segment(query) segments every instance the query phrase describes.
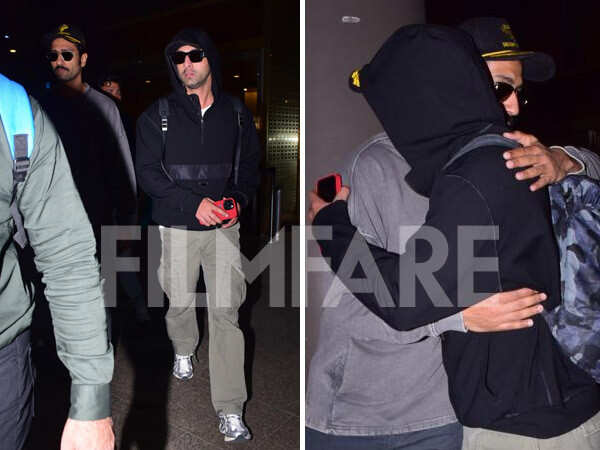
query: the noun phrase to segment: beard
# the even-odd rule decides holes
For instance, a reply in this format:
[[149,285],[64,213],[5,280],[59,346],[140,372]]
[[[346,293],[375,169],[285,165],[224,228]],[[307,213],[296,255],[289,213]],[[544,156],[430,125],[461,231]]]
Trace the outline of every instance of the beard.
[[77,77],[77,76],[80,72],[80,70],[76,71],[71,71],[68,69],[62,66],[58,66],[53,70],[54,74],[57,79],[58,80],[62,82],[68,82],[72,80]]
[[189,89],[194,90],[199,88],[205,85],[211,73],[209,70],[205,75],[200,78],[198,77],[193,77],[189,79],[185,79],[185,74],[180,74],[180,78],[184,86]]

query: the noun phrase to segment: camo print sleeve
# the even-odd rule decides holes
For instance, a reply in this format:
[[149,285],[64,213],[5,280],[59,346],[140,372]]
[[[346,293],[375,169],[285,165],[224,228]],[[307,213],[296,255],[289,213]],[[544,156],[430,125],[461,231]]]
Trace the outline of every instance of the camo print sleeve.
[[552,185],[549,190],[552,210],[552,221],[560,252],[562,304],[552,311],[544,314],[549,325],[554,336],[573,362],[593,376],[600,383],[600,183],[585,176],[568,176],[560,183]]

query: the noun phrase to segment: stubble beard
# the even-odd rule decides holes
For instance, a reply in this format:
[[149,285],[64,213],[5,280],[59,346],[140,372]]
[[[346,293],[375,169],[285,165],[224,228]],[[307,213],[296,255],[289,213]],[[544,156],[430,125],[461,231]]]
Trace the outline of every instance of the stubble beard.
[[199,88],[206,84],[207,81],[209,76],[210,76],[211,72],[209,71],[203,78],[194,82],[187,82],[183,80],[182,81],[185,87],[191,90],[194,90]]
[[65,83],[69,82],[77,77],[81,71],[82,70],[76,71],[70,71],[67,69],[66,71],[60,70],[61,71],[54,70],[54,74],[57,80],[63,83]]

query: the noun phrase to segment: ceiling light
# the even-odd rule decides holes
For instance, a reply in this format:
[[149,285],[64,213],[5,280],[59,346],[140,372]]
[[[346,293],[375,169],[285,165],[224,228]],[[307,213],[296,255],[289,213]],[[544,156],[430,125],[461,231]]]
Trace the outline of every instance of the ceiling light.
[[343,24],[344,23],[348,23],[353,24],[360,23],[361,18],[354,16],[343,16],[341,20]]
[[151,82],[151,80],[145,80],[146,85],[147,84],[150,84]]
[[13,54],[14,54],[18,51],[15,49],[10,49],[9,52]]
[[5,34],[4,37],[5,39],[9,39],[11,37],[7,34]]
[[239,79],[240,77],[240,75],[239,74],[235,74],[234,73],[233,78]]
[[243,88],[243,91],[246,92],[249,90],[247,88]]

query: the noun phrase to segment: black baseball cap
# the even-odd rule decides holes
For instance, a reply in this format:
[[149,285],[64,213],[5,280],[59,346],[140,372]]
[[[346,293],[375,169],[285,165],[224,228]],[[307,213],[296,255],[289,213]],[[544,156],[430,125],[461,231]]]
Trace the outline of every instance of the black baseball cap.
[[472,37],[483,58],[487,60],[521,60],[523,67],[523,78],[532,81],[545,81],[553,77],[555,73],[555,64],[553,58],[546,53],[521,50],[508,22],[505,18],[487,17],[479,17],[466,20],[459,27],[469,33]]
[[46,50],[48,49],[53,41],[58,38],[62,38],[76,45],[81,53],[86,52],[86,42],[84,34],[78,27],[68,24],[61,24],[49,33],[45,34],[42,40],[42,44]]

